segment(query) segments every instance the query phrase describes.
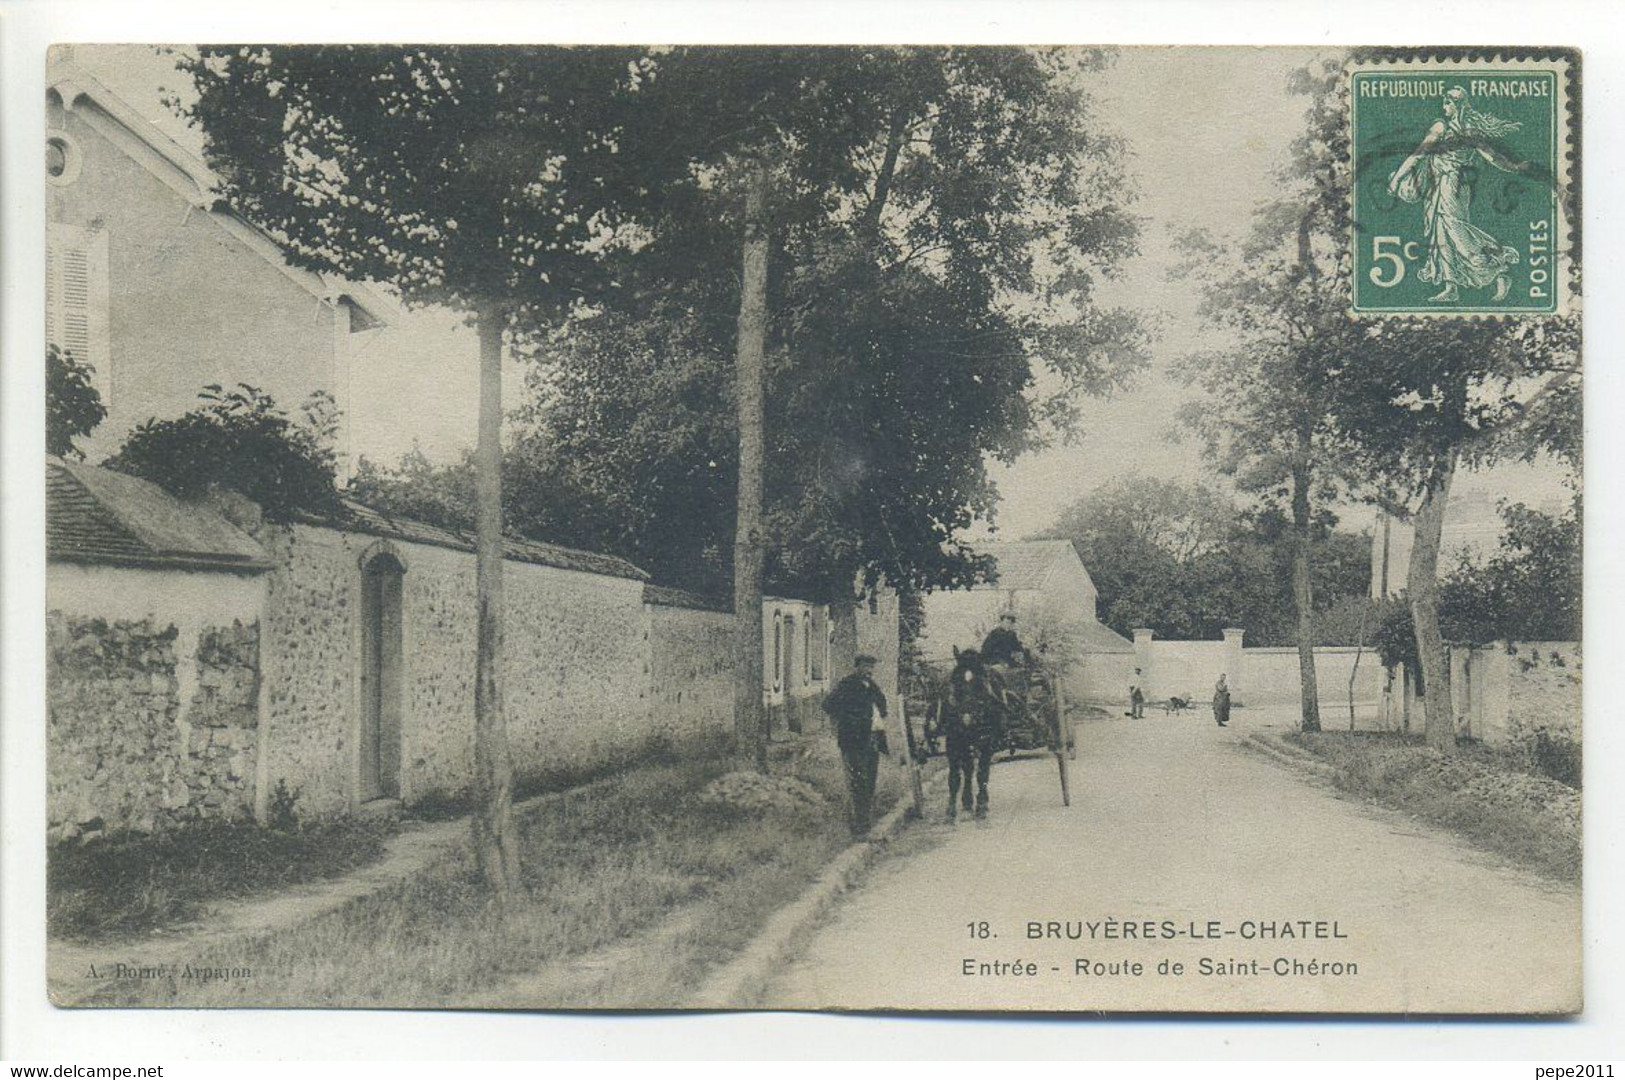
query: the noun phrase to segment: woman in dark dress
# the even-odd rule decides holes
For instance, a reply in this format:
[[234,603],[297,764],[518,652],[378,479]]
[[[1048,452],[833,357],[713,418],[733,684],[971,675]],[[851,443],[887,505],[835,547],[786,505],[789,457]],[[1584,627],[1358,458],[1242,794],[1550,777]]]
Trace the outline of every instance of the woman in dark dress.
[[1230,717],[1231,697],[1225,674],[1221,673],[1215,687],[1213,699],[1213,710],[1218,726],[1227,726]]

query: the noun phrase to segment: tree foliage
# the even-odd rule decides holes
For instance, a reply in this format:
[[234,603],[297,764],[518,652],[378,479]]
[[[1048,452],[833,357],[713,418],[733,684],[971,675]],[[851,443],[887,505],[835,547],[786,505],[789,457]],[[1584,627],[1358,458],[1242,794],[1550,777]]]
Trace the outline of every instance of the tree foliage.
[[78,361],[71,353],[60,349],[55,345],[48,345],[46,352],[46,453],[54,456],[83,458],[83,452],[76,447],[75,441],[89,434],[106,417],[106,409],[92,381],[94,370],[91,365]]
[[640,50],[628,48],[336,45],[332,46],[206,46],[179,62],[199,91],[187,114],[204,132],[206,157],[224,180],[223,197],[283,242],[293,262],[353,280],[388,282],[407,303],[436,303],[471,312],[495,299],[546,321],[606,280],[599,248],[624,216],[621,209],[639,182],[615,137],[635,90]]
[[355,472],[346,485],[345,495],[355,501],[390,515],[419,521],[456,531],[472,531],[475,525],[475,500],[472,453],[465,452],[453,464],[435,464],[415,445],[393,465],[383,465],[364,456],[359,459]]
[[[1295,641],[1295,614],[1291,589],[1291,549],[1283,540],[1290,523],[1277,508],[1243,510],[1209,487],[1154,478],[1133,477],[1106,485],[1067,508],[1048,535],[1072,540],[1099,591],[1099,618],[1125,636],[1138,626],[1153,629],[1161,638],[1212,639],[1228,626],[1245,628],[1249,645],[1286,645]],[[1369,538],[1336,530],[1336,517],[1324,512],[1316,517],[1313,535],[1316,599],[1325,609],[1364,595],[1369,580]]]
[[1441,586],[1441,624],[1447,641],[1479,645],[1492,641],[1579,641],[1582,636],[1582,523],[1578,496],[1565,514],[1553,515],[1519,504],[1502,507],[1505,530],[1497,551],[1481,563],[1464,558],[1445,578]]
[[679,50],[655,58],[647,91],[665,117],[687,102],[705,111],[681,119],[723,150],[651,198],[647,242],[618,260],[616,295],[536,342],[535,396],[519,446],[539,531],[571,530],[573,542],[619,550],[662,576],[701,587],[727,580],[736,461],[730,358],[738,304],[738,201],[726,155],[751,151],[773,161],[772,236],[768,296],[766,536],[769,580],[816,595],[844,589],[856,570],[900,584],[941,586],[972,581],[984,567],[958,537],[974,520],[991,518],[997,497],[983,463],[1013,457],[1070,427],[1073,393],[1119,385],[1142,360],[1143,333],[1130,317],[1092,304],[1092,284],[1134,249],[1117,144],[1089,121],[1083,85],[1100,57],[1018,49],[843,49]]
[[[1441,582],[1439,615],[1443,639],[1453,644],[1478,646],[1497,641],[1577,641],[1582,639],[1582,520],[1580,499],[1576,496],[1565,513],[1553,515],[1518,503],[1502,507],[1505,529],[1497,550],[1483,561],[1465,554]],[[1415,675],[1420,673],[1421,663],[1410,607],[1402,600],[1388,600],[1382,607],[1375,643],[1385,666],[1407,665]]]
[[302,512],[333,513],[341,509],[337,493],[333,442],[338,416],[332,397],[324,392],[313,393],[302,406],[298,418],[289,416],[272,398],[253,386],[241,384],[229,391],[210,384],[198,395],[205,404],[177,418],[147,421],[132,431],[104,466],[154,482],[177,496],[197,497],[216,487],[237,492],[258,504],[268,521],[287,522]]

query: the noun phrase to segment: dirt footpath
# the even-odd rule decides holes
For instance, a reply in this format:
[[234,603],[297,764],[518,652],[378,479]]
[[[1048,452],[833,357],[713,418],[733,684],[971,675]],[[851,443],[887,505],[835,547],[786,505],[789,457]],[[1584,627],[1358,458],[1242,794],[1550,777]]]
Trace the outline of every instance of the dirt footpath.
[[942,841],[884,863],[840,905],[798,958],[785,966],[759,1003],[767,1006],[974,1010],[995,1009],[1481,1013],[1566,1012],[1580,1007],[1581,902],[1578,889],[1536,877],[1402,815],[1356,801],[1246,749],[1241,731],[1219,729],[1208,718],[1154,715],[1140,721],[1112,719],[1080,726],[1071,808],[1062,809],[1053,759],[1019,760],[994,767],[991,819],[947,826],[940,806],[930,806],[930,824]]

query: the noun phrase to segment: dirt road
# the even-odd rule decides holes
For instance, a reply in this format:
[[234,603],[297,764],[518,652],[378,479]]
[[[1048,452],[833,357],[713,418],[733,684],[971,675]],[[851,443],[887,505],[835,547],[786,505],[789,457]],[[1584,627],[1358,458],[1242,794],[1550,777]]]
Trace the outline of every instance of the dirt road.
[[1157,716],[1141,721],[1101,720],[1080,727],[1071,808],[1061,808],[1054,761],[1034,758],[995,766],[990,820],[947,826],[937,805],[902,857],[886,860],[779,973],[762,1000],[768,1006],[971,1010],[992,1009],[1484,1013],[1575,1011],[1580,1005],[1580,891],[1523,872],[1436,829],[1352,799],[1247,750],[1242,731],[1220,729],[1204,718]]

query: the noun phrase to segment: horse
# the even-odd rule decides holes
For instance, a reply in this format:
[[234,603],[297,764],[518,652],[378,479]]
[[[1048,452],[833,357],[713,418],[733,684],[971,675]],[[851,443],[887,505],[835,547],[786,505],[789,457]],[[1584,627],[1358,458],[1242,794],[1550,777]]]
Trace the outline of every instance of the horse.
[[949,820],[955,822],[961,802],[966,812],[973,809],[971,785],[973,772],[976,784],[974,811],[977,818],[985,818],[988,812],[988,780],[992,760],[1001,742],[1007,695],[1002,679],[984,663],[976,650],[954,650],[955,663],[943,701],[939,705],[938,726],[945,738],[949,770]]

